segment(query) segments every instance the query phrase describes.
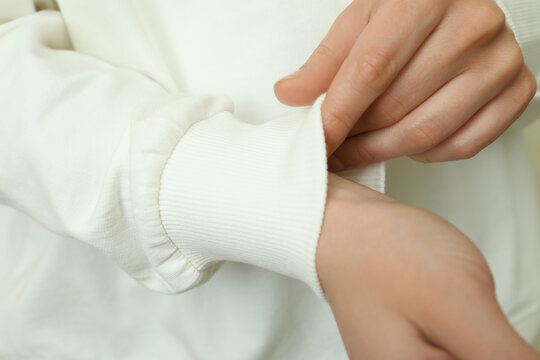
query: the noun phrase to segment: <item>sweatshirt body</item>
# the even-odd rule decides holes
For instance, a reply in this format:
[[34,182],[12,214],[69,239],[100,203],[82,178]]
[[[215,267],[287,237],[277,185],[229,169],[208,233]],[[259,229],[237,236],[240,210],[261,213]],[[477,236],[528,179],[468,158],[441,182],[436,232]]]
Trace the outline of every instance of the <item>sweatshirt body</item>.
[[[1,283],[3,298],[0,326],[0,358],[31,357],[38,352],[44,359],[138,359],[161,358],[196,359],[292,359],[309,358],[346,359],[347,355],[328,304],[302,282],[258,267],[236,262],[225,262],[205,284],[180,294],[166,295],[149,290],[127,276],[116,265],[93,248],[72,238],[49,231],[25,215],[8,208],[1,208],[2,254],[13,254],[3,260],[3,277]],[[93,59],[141,74],[160,86],[166,93],[223,94],[231,100],[235,117],[246,123],[259,124],[291,112],[291,108],[278,103],[273,93],[273,83],[302,64],[326,32],[335,18],[346,5],[346,0],[314,4],[307,1],[237,1],[226,3],[215,1],[150,1],[122,2],[102,0],[94,2],[60,0],[58,4],[74,50]],[[384,180],[383,168],[378,164],[371,173],[376,185]],[[261,225],[276,226],[273,218],[260,219]],[[317,196],[326,196],[322,187]]]
[[291,108],[279,103],[273,92],[273,84],[282,77],[300,67],[325,35],[335,18],[347,5],[349,1],[342,0],[312,3],[306,0],[285,1],[279,0],[270,2],[233,0],[226,3],[215,1],[163,1],[157,2],[139,1],[124,5],[114,2],[102,1],[92,4],[82,1],[60,1],[60,7],[75,50],[104,60],[114,65],[131,68],[148,76],[170,91],[197,93],[224,93],[233,100],[235,115],[243,121],[260,123],[289,112]]
[[[49,231],[25,215],[4,207],[0,213],[0,242],[4,254],[1,287],[0,354],[7,358],[28,357],[36,353],[46,359],[138,359],[161,358],[198,359],[347,359],[346,353],[329,306],[302,282],[255,266],[226,261],[205,284],[180,294],[167,296],[147,289],[128,277],[98,251],[85,244]],[[148,78],[170,93],[225,94],[234,103],[234,116],[247,123],[260,124],[289,113],[291,109],[276,101],[272,88],[275,81],[300,67],[324,36],[337,16],[350,2],[342,0],[312,2],[308,0],[156,1],[60,1],[59,5],[74,51],[118,67],[129,69]],[[470,161],[432,166],[410,164],[399,160],[391,163],[390,195],[441,214],[463,229],[482,249],[495,274],[499,298],[510,320],[531,341],[540,326],[540,284],[524,271],[540,274],[540,239],[538,203],[523,145],[517,130],[504,136],[477,158]],[[380,164],[367,172],[347,172],[342,175],[373,185],[383,182],[385,172]],[[492,182],[493,170],[498,176],[497,183]],[[524,174],[513,178],[509,173]]]

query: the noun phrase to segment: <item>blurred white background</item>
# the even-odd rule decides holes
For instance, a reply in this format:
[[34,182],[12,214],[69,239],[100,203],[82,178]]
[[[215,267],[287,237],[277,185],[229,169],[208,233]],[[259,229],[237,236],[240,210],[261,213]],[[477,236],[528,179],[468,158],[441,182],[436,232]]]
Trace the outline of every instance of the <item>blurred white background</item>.
[[[540,120],[538,120],[527,128],[526,128],[524,133],[531,157],[535,171],[536,178],[540,194]],[[535,343],[537,350],[540,351],[540,335]],[[540,280],[540,274],[538,274],[539,282]]]
[[525,135],[526,139],[532,159],[534,164],[537,181],[540,190],[540,120],[539,120],[527,127],[525,131]]

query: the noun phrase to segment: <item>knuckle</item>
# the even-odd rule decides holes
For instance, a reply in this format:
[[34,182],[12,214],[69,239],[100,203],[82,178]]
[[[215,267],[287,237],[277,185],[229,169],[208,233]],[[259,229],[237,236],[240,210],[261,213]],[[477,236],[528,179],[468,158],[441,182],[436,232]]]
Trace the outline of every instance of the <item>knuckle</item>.
[[406,108],[404,102],[397,97],[388,92],[382,96],[382,100],[376,103],[371,112],[367,120],[367,123],[372,126],[378,128],[386,127],[394,124],[401,120],[406,113]]
[[473,18],[476,25],[477,35],[480,40],[487,40],[493,38],[503,30],[506,26],[506,18],[504,12],[495,4],[490,1],[485,1],[479,2],[471,1],[469,4],[469,9],[467,9],[469,13],[468,19]]
[[319,56],[330,57],[333,55],[333,51],[331,47],[330,47],[324,43],[320,43],[316,48],[313,53]]
[[324,122],[325,132],[335,134],[347,133],[353,127],[356,122],[356,119],[354,119],[348,114],[333,107],[321,108],[321,115]]
[[[310,57],[310,60],[317,59],[325,59],[325,61],[328,61],[334,65],[339,66],[341,63],[341,61],[333,48],[322,41],[315,49]],[[303,67],[310,61],[309,61],[301,67]]]
[[381,52],[377,52],[373,54],[368,54],[355,60],[354,67],[354,75],[359,78],[362,83],[378,93],[382,91],[392,79],[396,71],[396,66],[394,60],[388,54]]
[[395,112],[389,108],[381,107],[383,106],[371,109],[364,114],[366,115],[361,118],[362,125],[366,127],[371,130],[381,129],[392,125],[398,122],[400,119],[396,112]]
[[486,13],[486,22],[488,23],[488,27],[496,31],[504,29],[506,26],[506,17],[504,12],[493,2],[489,1],[484,4]]
[[436,121],[430,120],[426,120],[428,121],[423,121],[410,128],[409,132],[408,137],[413,144],[414,144],[414,148],[418,151],[424,151],[428,150],[432,148],[438,143],[441,136],[441,130],[439,126]]
[[340,111],[333,108],[328,108],[330,109],[325,109],[322,113],[322,117],[324,118],[326,123],[330,124],[334,127],[342,127],[348,129],[353,126],[356,121],[349,115],[345,112]]
[[361,165],[370,164],[376,162],[376,158],[375,154],[362,143],[361,142],[357,142],[354,147],[354,153],[355,165]]
[[399,117],[396,112],[386,108],[381,108],[376,115],[370,122],[374,127],[382,128],[393,125],[399,121]]
[[521,50],[517,44],[514,43],[509,46],[505,46],[504,50],[500,51],[501,57],[499,61],[499,67],[498,71],[501,76],[506,79],[513,78],[517,76],[522,69],[524,65],[524,59]]

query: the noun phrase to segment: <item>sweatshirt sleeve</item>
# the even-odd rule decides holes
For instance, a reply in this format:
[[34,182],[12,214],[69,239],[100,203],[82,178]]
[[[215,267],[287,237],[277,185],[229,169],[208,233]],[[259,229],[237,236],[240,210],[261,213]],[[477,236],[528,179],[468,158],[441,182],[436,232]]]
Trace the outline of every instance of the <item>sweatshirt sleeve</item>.
[[[155,81],[133,70],[113,66],[98,59],[74,51],[60,12],[53,10],[36,11],[23,0],[11,2],[20,5],[16,18],[0,19],[0,63],[0,202],[26,213],[51,231],[86,242],[112,258],[130,275],[148,287],[161,292],[178,293],[206,282],[225,260],[242,262],[267,269],[303,281],[323,298],[315,266],[315,252],[324,213],[327,181],[326,154],[320,111],[323,94],[313,105],[256,126],[243,122],[233,116],[233,105],[227,96],[169,93]],[[380,179],[375,177],[370,180],[375,186]]]
[[[523,53],[525,62],[536,78],[538,83],[540,83],[540,0],[495,0],[496,3],[506,15],[506,23],[513,31],[516,39],[520,46]],[[540,118],[540,88],[528,107],[515,124],[518,126],[525,126]]]

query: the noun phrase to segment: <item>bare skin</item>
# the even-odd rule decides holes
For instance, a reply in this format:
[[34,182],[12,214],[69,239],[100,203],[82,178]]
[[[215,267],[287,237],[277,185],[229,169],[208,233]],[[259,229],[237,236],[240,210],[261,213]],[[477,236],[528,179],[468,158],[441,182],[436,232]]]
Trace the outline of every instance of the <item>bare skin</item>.
[[406,155],[423,162],[435,162],[470,158],[494,141],[517,119],[535,94],[537,84],[534,77],[525,65],[520,48],[510,29],[506,27],[504,13],[490,0],[354,0],[336,19],[328,34],[299,71],[277,82],[274,87],[277,98],[285,104],[295,106],[311,104],[321,93],[327,92],[321,108],[329,155],[334,154],[329,163],[332,172]]
[[[327,144],[330,170],[337,171],[406,155],[423,162],[445,161],[470,158],[501,135],[520,115],[536,91],[536,80],[524,63],[519,45],[507,26],[502,12],[491,0],[354,0],[337,18],[328,34],[299,71],[277,82],[274,89],[279,100],[287,105],[298,106],[310,105],[321,93],[327,93],[321,109]],[[496,300],[492,275],[482,255],[468,238],[446,221],[428,212],[401,204],[383,195],[330,173],[326,211],[317,253],[317,271],[351,359],[540,359],[533,349],[524,342],[507,321]]]
[[490,359],[540,359],[539,355],[521,339],[506,319],[495,298],[494,285],[488,265],[475,245],[456,228],[444,220],[429,212],[402,204],[363,186],[329,173],[329,186],[325,216],[317,252],[317,268],[320,280],[351,359]]

